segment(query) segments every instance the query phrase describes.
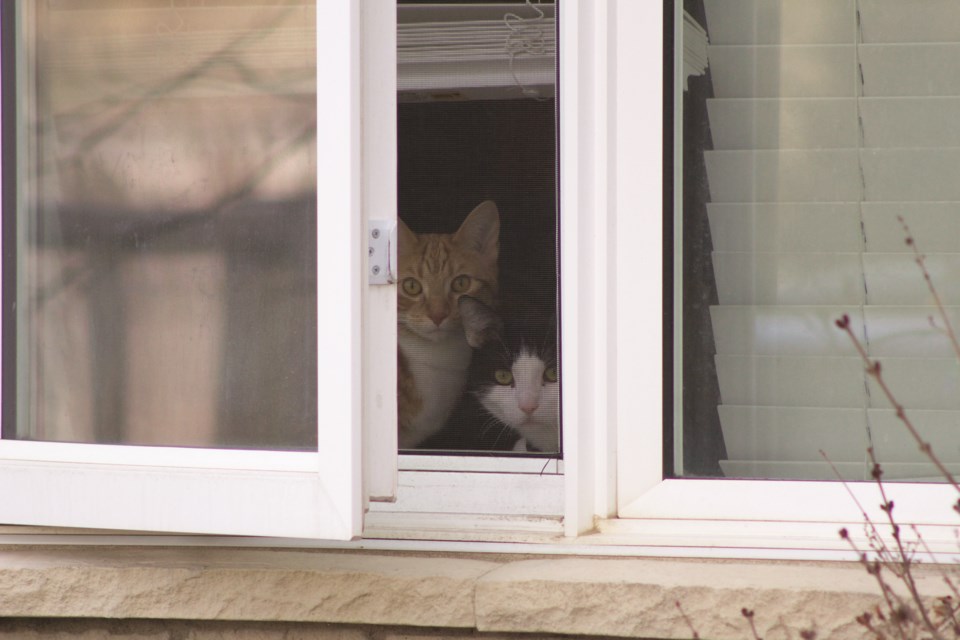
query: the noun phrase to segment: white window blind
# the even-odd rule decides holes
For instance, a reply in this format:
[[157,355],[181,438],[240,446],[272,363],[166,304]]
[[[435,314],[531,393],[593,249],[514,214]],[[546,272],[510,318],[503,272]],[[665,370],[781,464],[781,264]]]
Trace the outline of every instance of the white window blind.
[[470,4],[466,3],[398,5],[397,20],[398,89],[403,100],[425,100],[502,99],[535,97],[548,98],[553,96],[556,72],[556,45],[555,8],[552,2],[531,2],[523,3]]
[[936,474],[921,455],[834,320],[846,313],[871,356],[882,359],[884,376],[916,424],[952,470],[960,467],[960,370],[944,332],[930,326],[936,311],[896,216],[903,215],[928,258],[927,265],[951,316],[960,321],[960,102],[960,4],[953,2],[905,2],[901,0],[704,0],[713,97],[706,102],[713,148],[703,151],[710,197],[707,203],[718,304],[710,308],[721,402],[718,410],[728,459],[720,462],[725,475],[744,477],[834,478],[817,451],[822,447],[847,479],[869,479],[866,447],[874,447],[889,479],[936,478]]

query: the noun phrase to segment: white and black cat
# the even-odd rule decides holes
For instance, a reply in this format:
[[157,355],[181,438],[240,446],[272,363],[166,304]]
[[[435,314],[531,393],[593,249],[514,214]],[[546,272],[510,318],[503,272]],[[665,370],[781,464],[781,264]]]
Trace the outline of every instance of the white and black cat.
[[557,325],[555,311],[552,305],[515,304],[510,306],[511,313],[505,313],[502,322],[490,307],[470,296],[462,296],[459,301],[460,312],[465,324],[485,333],[481,348],[475,353],[470,369],[468,392],[476,398],[488,418],[482,431],[493,434],[499,441],[505,426],[521,435],[513,450],[557,453],[560,449],[560,390],[557,352]]

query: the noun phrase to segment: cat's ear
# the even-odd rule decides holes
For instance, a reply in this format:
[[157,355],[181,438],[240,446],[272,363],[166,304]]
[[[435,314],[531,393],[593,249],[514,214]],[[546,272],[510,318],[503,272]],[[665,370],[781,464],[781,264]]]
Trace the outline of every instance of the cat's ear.
[[402,219],[398,218],[398,242],[400,247],[412,247],[416,242],[417,238],[416,236],[403,221]]
[[496,259],[499,248],[499,237],[500,223],[498,209],[493,201],[488,200],[479,204],[466,218],[454,236],[454,241],[491,258]]
[[502,329],[503,323],[497,314],[487,305],[471,296],[463,295],[458,300],[459,310],[468,344],[474,348],[479,348],[486,342],[496,337]]

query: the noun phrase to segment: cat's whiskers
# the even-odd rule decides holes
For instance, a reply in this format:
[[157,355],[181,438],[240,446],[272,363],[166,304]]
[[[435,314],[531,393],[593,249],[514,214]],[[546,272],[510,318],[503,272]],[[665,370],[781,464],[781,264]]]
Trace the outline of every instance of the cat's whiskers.
[[481,437],[485,436],[490,430],[492,428],[499,425],[506,427],[507,426],[495,417],[489,416],[484,422],[481,426],[480,433]]
[[494,427],[499,426],[500,428],[492,445],[491,444],[491,449],[496,449],[502,437],[510,428],[510,427],[495,417],[491,416],[485,421],[481,427],[481,432],[480,434],[481,438],[487,435],[488,432]]
[[510,428],[508,425],[501,423],[502,427],[500,431],[497,435],[491,448],[495,450],[499,443],[501,438]]

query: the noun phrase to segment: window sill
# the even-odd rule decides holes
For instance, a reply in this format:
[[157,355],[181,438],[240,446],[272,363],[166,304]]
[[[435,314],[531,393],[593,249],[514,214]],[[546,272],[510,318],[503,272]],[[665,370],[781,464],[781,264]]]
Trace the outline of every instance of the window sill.
[[[0,617],[33,618],[126,618],[213,621],[303,622],[452,628],[505,633],[558,633],[590,636],[688,638],[692,634],[673,603],[679,601],[702,637],[739,639],[749,633],[739,610],[744,606],[755,610],[760,636],[784,637],[784,626],[795,630],[816,626],[819,637],[843,638],[863,635],[853,617],[880,603],[874,581],[855,563],[754,562],[619,558],[522,557],[497,555],[357,552],[179,547],[85,547],[16,549],[0,549]],[[939,577],[931,573],[920,577],[928,593],[939,586]]]

